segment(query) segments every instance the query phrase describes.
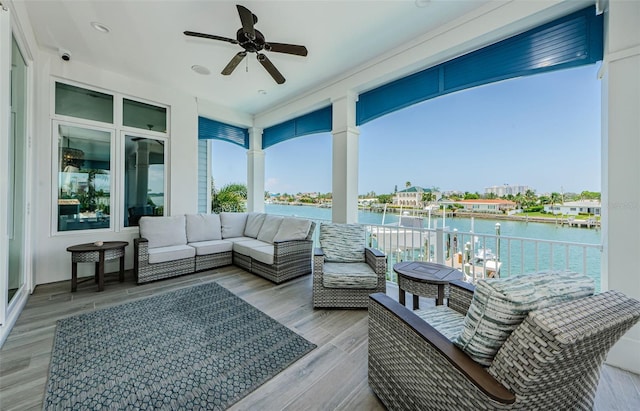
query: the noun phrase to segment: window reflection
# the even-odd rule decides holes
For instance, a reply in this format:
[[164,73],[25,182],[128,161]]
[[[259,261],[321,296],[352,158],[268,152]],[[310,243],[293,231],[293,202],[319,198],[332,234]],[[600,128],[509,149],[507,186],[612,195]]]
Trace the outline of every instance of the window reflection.
[[64,125],[58,125],[59,154],[58,215],[58,231],[81,230],[87,229],[108,228],[110,224],[110,189],[111,185],[110,170],[110,146],[111,134],[108,132]]
[[164,141],[136,136],[127,135],[125,139],[125,208],[127,212],[124,221],[124,226],[137,226],[139,219],[143,216],[154,215],[159,216],[164,215],[164,207],[165,203],[164,196],[165,176],[164,153]]

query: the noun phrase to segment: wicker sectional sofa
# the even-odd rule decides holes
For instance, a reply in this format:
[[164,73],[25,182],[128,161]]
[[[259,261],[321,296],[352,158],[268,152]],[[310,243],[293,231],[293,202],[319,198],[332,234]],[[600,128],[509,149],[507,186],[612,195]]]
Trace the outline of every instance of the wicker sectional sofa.
[[219,214],[191,214],[162,217],[142,217],[139,222],[140,238],[134,239],[134,270],[136,281],[139,284],[232,264],[277,283],[311,273],[312,249],[312,236],[315,226],[312,221],[300,218],[276,216],[263,213],[231,213],[223,212]]

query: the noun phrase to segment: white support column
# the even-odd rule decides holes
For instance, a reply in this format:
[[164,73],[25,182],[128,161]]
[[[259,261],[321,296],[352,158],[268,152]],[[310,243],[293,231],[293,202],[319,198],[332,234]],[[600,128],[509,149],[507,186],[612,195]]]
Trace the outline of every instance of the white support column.
[[[602,198],[603,203],[602,236],[604,251],[602,261],[603,289],[618,290],[633,298],[640,299],[640,278],[634,267],[634,261],[640,247],[640,155],[640,123],[638,119],[640,112],[640,28],[637,23],[640,19],[640,1],[609,1],[609,10],[605,15],[605,61],[602,94]],[[636,325],[624,335],[611,351],[607,359],[609,364],[638,373],[640,369],[640,325]]]
[[345,96],[332,100],[332,115],[333,119],[332,130],[333,137],[332,164],[332,221],[338,223],[356,223],[358,219],[358,168],[359,146],[359,131],[356,126],[356,107],[357,95],[351,91]]
[[250,212],[264,212],[265,173],[265,154],[262,148],[262,137],[263,129],[254,127],[249,129],[249,149],[247,153],[247,210]]

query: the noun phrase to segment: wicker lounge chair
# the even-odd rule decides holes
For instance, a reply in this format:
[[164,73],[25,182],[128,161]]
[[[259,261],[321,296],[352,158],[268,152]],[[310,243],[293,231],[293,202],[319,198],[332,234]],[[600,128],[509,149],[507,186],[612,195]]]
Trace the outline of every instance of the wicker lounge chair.
[[[530,312],[502,345],[488,368],[481,366],[428,323],[384,294],[375,294],[370,297],[369,314],[369,385],[390,410],[422,410],[426,409],[457,410],[519,409],[530,410],[592,409],[602,365],[610,348],[640,317],[640,302],[615,291],[607,292],[556,304]],[[463,314],[469,309],[474,291],[473,287],[461,282],[452,282],[449,307]]]
[[372,248],[365,247],[365,227],[357,224],[333,224],[321,223],[319,229],[321,247],[314,250],[313,269],[313,308],[367,308],[369,294],[380,292],[386,292],[386,255],[380,251]]

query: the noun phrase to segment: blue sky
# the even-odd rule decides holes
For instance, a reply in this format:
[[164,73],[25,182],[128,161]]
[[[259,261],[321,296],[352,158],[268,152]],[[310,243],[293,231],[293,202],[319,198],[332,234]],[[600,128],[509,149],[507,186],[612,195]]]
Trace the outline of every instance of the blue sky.
[[[436,187],[443,191],[454,190],[484,193],[484,187],[506,184],[530,186],[536,193],[600,191],[601,93],[597,73],[599,64],[584,67],[519,78],[474,88],[436,98],[390,114],[360,126],[359,193],[392,193],[396,184],[401,190],[407,181],[422,187]],[[274,145],[265,150],[265,189],[272,192],[331,192],[331,133],[323,133],[297,138]],[[214,140],[212,173],[217,187],[232,182],[246,183],[246,148]]]

